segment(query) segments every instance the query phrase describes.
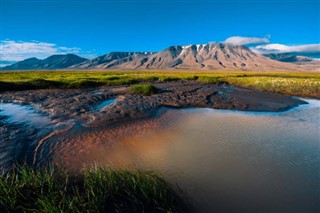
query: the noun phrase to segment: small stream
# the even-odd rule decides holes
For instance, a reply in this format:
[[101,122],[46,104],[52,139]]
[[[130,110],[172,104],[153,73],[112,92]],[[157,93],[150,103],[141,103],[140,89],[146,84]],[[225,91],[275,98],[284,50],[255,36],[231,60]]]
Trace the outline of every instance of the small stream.
[[37,144],[41,137],[43,137],[53,131],[54,131],[53,124],[50,119],[46,114],[39,111],[34,108],[30,105],[24,105],[12,103],[0,103],[0,170],[10,169],[14,163],[30,163],[32,159],[34,148]]
[[23,105],[11,103],[0,103],[0,116],[2,116],[6,117],[6,122],[11,123],[26,123],[26,124],[38,127],[38,126],[42,126],[50,124],[51,122],[49,118],[42,114],[37,112],[34,108],[28,105]]

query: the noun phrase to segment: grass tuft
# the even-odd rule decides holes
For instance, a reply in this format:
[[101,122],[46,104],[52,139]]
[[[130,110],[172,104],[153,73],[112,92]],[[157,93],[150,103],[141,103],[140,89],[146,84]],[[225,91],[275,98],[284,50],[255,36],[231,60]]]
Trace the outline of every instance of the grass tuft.
[[52,167],[42,170],[37,170],[26,166],[22,166],[0,176],[0,212],[184,212],[186,207],[184,203],[179,197],[176,192],[162,177],[155,173],[151,172],[136,170],[131,171],[125,170],[116,170],[100,168],[96,166],[86,170],[76,176],[57,171]]
[[145,84],[139,84],[130,86],[130,91],[135,94],[145,95],[149,95],[156,94],[157,90],[156,87],[149,83]]

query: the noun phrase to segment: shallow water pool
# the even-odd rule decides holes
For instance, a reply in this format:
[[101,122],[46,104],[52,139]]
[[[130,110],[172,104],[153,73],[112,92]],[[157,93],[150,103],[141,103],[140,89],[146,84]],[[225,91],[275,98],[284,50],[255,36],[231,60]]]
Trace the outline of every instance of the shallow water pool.
[[190,109],[168,110],[159,118],[112,130],[104,130],[84,132],[76,137],[72,137],[77,147],[81,141],[86,141],[84,146],[79,150],[72,148],[73,152],[79,152],[72,160],[78,159],[79,164],[96,162],[110,166],[126,168],[139,168],[158,171],[171,183],[179,185],[195,207],[196,212],[319,212],[320,206],[320,100],[306,100],[310,103],[282,113],[260,113],[207,109]]

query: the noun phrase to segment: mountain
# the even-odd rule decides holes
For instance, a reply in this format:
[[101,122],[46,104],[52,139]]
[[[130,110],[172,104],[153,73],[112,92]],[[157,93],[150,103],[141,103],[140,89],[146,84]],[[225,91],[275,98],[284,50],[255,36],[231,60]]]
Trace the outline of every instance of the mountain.
[[305,68],[292,64],[286,63],[271,59],[267,57],[254,52],[245,46],[238,46],[221,43],[211,43],[207,44],[178,46],[172,46],[160,52],[154,53],[128,52],[113,52],[85,62],[68,67],[72,69],[189,69],[222,70],[299,70]]
[[76,55],[72,54],[68,54],[64,55],[53,55],[47,58],[42,60],[35,58],[30,58],[2,68],[4,70],[21,70],[40,69],[62,69],[67,68],[75,64],[78,64],[84,61],[86,61],[89,59],[82,58]]
[[22,61],[18,62],[8,66],[2,67],[3,70],[18,70],[22,68],[25,69],[36,69],[38,64],[42,61],[34,57],[32,58],[26,59]]
[[280,53],[276,54],[265,54],[263,55],[274,60],[280,61],[283,62],[294,63],[298,64],[313,63],[317,63],[317,60],[315,60],[311,58],[304,56],[299,56],[287,53]]
[[244,46],[240,46],[223,43],[209,43],[205,44],[178,46],[171,46],[159,52],[111,52],[93,59],[88,60],[72,54],[62,55],[54,55],[42,60],[31,58],[3,68],[3,69],[8,70],[53,69],[142,69],[177,69],[210,70],[232,70],[271,71],[282,70],[291,71],[289,70],[304,71],[319,70],[320,62],[306,57],[281,54],[263,55],[259,54]]
[[291,67],[257,54],[244,46],[237,46],[219,43],[210,43],[208,44],[180,46],[172,46],[158,53],[153,54],[148,57],[148,60],[144,59],[143,63],[137,63],[137,59],[133,60],[135,63],[127,62],[116,67],[118,68],[151,69],[166,69],[170,68],[191,69],[206,69],[210,70],[219,69],[238,69],[247,70],[268,69],[272,67],[273,69],[277,68],[281,69],[284,67],[288,68]]
[[81,63],[74,65],[68,68],[75,69],[89,69],[87,68],[96,69],[104,69],[117,67],[129,62],[137,66],[141,66],[143,64],[134,64],[136,63],[132,60],[137,60],[143,63],[143,61],[147,59],[149,55],[153,55],[152,54],[151,52],[111,52],[109,53],[91,60],[85,61]]

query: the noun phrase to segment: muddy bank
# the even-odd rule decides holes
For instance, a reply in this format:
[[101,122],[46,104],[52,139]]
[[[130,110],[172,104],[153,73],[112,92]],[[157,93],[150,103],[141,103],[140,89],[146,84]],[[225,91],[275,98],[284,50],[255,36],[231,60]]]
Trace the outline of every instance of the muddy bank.
[[[173,107],[201,107],[247,111],[256,111],[277,112],[289,109],[305,102],[291,97],[275,94],[261,92],[250,89],[236,87],[225,85],[203,84],[196,82],[190,82],[178,81],[180,82],[158,83],[153,84],[158,88],[158,93],[150,96],[132,95],[127,86],[111,87],[102,87],[98,89],[56,89],[8,92],[2,93],[0,97],[0,102],[29,104],[46,113],[53,119],[65,120],[74,119],[86,123],[91,123],[98,120],[119,121],[119,119],[127,118],[134,119],[148,116],[162,106]],[[102,102],[113,98],[117,98],[115,102],[99,111],[94,107],[102,103]]]
[[[185,81],[176,81],[178,82],[154,83],[154,85],[157,89],[157,94],[149,96],[136,95],[132,94],[127,86],[109,87],[104,87],[92,89],[55,89],[24,91],[13,91],[0,93],[0,102],[5,103],[9,103],[26,104],[31,106],[43,116],[48,117],[51,123],[45,126],[37,125],[31,126],[23,122],[19,123],[12,122],[8,122],[5,116],[0,117],[0,137],[1,141],[0,148],[0,167],[9,166],[14,162],[24,160],[36,164],[51,158],[47,156],[55,152],[59,149],[58,147],[68,146],[65,141],[59,140],[60,136],[68,134],[75,135],[79,132],[87,128],[99,128],[104,130],[108,129],[119,128],[123,130],[126,124],[152,118],[163,113],[167,107],[183,108],[186,107],[200,107],[248,111],[256,111],[275,112],[284,111],[300,104],[305,104],[306,102],[290,97],[276,94],[266,93],[244,88],[235,87],[227,85],[202,84],[197,82]],[[113,137],[123,134],[117,130]],[[112,140],[112,136],[108,139]]]

